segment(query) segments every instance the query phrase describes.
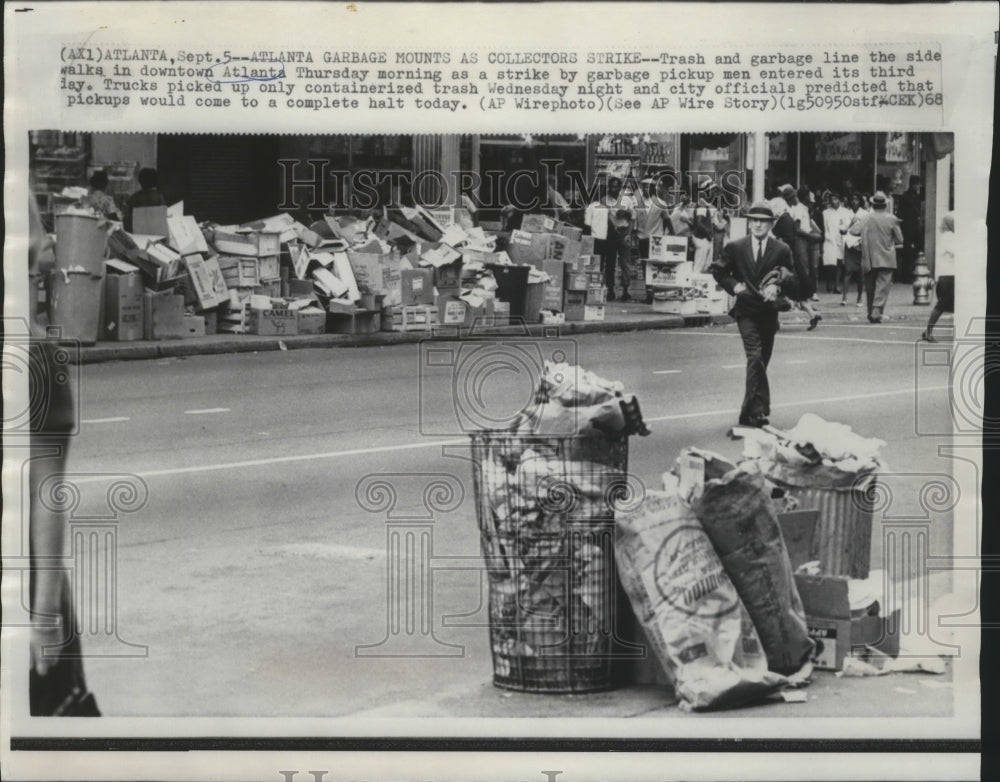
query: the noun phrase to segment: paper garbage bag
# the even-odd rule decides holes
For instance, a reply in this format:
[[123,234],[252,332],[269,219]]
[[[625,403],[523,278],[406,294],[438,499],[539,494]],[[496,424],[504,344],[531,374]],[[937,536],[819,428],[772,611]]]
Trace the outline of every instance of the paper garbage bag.
[[704,710],[738,706],[758,701],[785,686],[785,677],[768,671],[759,638],[734,587],[692,509],[673,493],[647,491],[643,502],[633,510],[619,514],[616,521],[615,552],[619,575],[634,611],[676,691],[682,709]]

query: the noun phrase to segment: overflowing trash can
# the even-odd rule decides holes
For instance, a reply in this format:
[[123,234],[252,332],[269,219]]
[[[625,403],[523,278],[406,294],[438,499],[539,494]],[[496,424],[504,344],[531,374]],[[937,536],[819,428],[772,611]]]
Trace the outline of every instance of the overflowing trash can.
[[873,519],[880,495],[878,475],[884,468],[878,453],[885,443],[875,438],[862,437],[843,424],[826,421],[814,414],[804,414],[794,428],[786,432],[766,431],[746,441],[745,455],[756,461],[769,481],[785,494],[785,509],[817,510],[819,515],[812,558],[818,562],[821,573],[860,579],[867,578],[870,572]]
[[488,573],[490,636],[496,686],[522,691],[559,693],[599,691],[611,687],[616,587],[614,555],[614,506],[616,494],[627,492],[628,438],[604,441],[571,437],[536,437],[484,431],[472,435],[475,495],[482,550]]
[[634,493],[628,477],[628,435],[646,433],[635,399],[623,396],[620,384],[610,383],[572,366],[548,364],[534,408],[525,411],[516,425],[506,431],[481,431],[470,434],[476,511],[489,585],[489,629],[495,686],[535,693],[579,693],[610,689],[614,684],[614,627],[617,584],[614,549],[616,509]]

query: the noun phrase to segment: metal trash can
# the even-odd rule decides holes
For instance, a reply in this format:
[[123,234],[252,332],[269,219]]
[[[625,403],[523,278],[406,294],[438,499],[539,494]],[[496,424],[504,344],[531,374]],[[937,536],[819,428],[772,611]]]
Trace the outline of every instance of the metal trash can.
[[840,575],[858,579],[868,578],[871,565],[871,549],[874,509],[879,493],[876,472],[859,473],[850,484],[824,486],[793,485],[779,481],[775,481],[799,510],[818,510],[819,514],[814,541],[821,572],[832,575]]
[[524,436],[486,430],[471,435],[474,487],[478,522],[489,581],[489,630],[496,686],[517,691],[543,693],[593,692],[613,688],[614,626],[617,579],[614,554],[614,515],[616,502],[630,493],[627,478],[628,437],[614,441],[598,438]]

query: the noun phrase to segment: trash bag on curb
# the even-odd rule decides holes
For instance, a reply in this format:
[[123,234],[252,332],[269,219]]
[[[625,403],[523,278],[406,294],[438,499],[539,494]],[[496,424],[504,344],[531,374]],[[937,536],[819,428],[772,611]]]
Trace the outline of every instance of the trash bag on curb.
[[675,493],[648,491],[643,502],[633,510],[618,515],[615,536],[615,552],[620,580],[674,688],[683,709],[702,710],[735,707],[760,700],[786,685],[785,677],[769,671],[757,632],[734,587],[692,509]]
[[705,459],[705,482],[700,497],[693,502],[694,512],[705,530],[727,573],[752,619],[767,656],[770,671],[788,675],[799,671],[811,659],[814,643],[808,633],[804,609],[794,582],[793,571],[777,519],[776,512],[762,474],[755,463],[749,462],[737,467],[718,456],[698,451],[698,455]]

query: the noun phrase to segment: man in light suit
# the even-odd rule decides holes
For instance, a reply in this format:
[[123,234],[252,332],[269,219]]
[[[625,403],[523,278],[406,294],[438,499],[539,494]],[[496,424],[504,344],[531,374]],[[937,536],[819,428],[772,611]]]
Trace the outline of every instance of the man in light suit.
[[776,216],[767,202],[756,202],[747,213],[750,235],[730,242],[724,246],[720,260],[711,265],[710,270],[718,283],[737,300],[729,314],[735,319],[740,332],[747,361],[745,394],[739,420],[740,426],[767,426],[770,410],[770,394],[766,370],[771,357],[775,335],[778,329],[778,312],[791,308],[786,296],[795,298],[798,288],[791,251],[787,244],[769,234]]

